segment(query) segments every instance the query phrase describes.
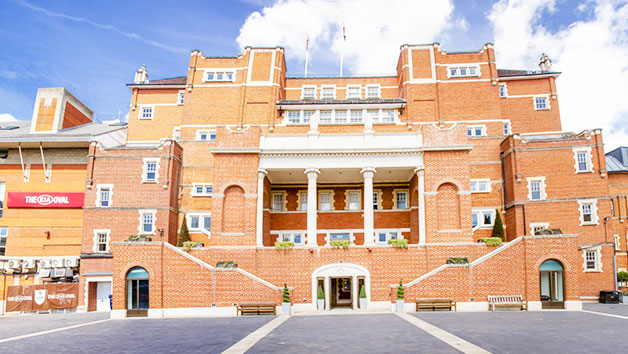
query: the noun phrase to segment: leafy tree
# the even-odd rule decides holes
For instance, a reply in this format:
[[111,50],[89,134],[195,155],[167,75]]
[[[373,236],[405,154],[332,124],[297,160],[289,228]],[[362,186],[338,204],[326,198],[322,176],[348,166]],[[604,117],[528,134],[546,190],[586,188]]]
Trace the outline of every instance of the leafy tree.
[[359,295],[359,298],[361,298],[365,299],[366,297],[365,287],[364,284],[361,288]]
[[325,297],[323,289],[320,285],[318,286],[317,299],[321,300],[325,299]]
[[402,278],[401,277],[397,291],[396,299],[399,300],[403,300],[405,297],[405,290],[402,282]]
[[283,303],[290,303],[290,293],[288,288],[286,284],[287,283],[284,283],[283,296]]
[[491,237],[495,237],[499,238],[503,241],[505,241],[505,234],[499,210],[496,210],[496,216],[493,228]]
[[177,245],[177,247],[183,247],[184,242],[186,242],[191,241],[188,228],[187,226],[186,217],[184,214],[182,226],[178,236]]

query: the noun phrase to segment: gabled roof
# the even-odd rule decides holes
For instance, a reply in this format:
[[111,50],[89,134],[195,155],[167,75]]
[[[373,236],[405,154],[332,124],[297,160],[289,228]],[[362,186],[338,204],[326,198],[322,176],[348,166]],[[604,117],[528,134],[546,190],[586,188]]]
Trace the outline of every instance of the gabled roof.
[[557,76],[561,73],[560,72],[548,71],[541,71],[543,70],[535,71],[522,70],[502,69],[498,69],[498,78],[521,77],[529,77],[546,75]]
[[620,147],[612,151],[606,153],[606,158],[607,172],[611,173],[614,172],[628,172],[628,146],[623,146],[625,147]]
[[[17,147],[18,143],[24,147],[34,144],[45,143],[49,146],[87,146],[90,142],[95,141],[101,142],[108,146],[111,145],[120,145],[125,143],[127,126],[126,123],[106,124],[90,123],[70,128],[64,129],[54,133],[50,132],[42,133],[31,133],[31,121],[19,121],[17,122],[2,122],[0,125],[0,147],[4,148],[11,147]],[[120,132],[124,132],[122,135],[118,136]]]

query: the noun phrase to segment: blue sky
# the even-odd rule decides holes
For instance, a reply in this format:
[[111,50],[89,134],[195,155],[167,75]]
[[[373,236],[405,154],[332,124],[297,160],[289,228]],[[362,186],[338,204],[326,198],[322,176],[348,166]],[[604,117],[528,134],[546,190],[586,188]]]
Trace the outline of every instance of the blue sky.
[[[236,56],[244,45],[280,45],[286,48],[289,76],[301,76],[304,70],[305,38],[310,32],[310,75],[337,75],[338,69],[341,22],[346,22],[345,74],[374,74],[394,72],[399,44],[439,41],[446,51],[477,50],[486,42],[496,43],[498,67],[535,69],[541,52],[548,52],[563,75],[559,81],[559,95],[564,128],[573,130],[602,127],[617,140],[628,137],[626,132],[628,105],[619,101],[628,95],[628,85],[613,86],[619,94],[598,98],[609,101],[603,113],[583,112],[582,100],[592,95],[578,96],[589,85],[614,83],[618,79],[628,82],[628,64],[616,59],[628,56],[628,0],[498,0],[494,1],[420,0],[355,0],[349,1],[317,0],[163,1],[70,1],[2,0],[0,6],[0,113],[7,113],[19,119],[30,119],[37,88],[62,86],[67,88],[94,110],[98,119],[107,120],[127,113],[130,93],[125,86],[141,64],[146,64],[151,79],[185,75],[191,49],[199,49],[208,56]],[[600,63],[614,78],[605,82],[580,68],[586,65],[583,52],[609,56]],[[591,114],[603,114],[602,119],[591,119]]]

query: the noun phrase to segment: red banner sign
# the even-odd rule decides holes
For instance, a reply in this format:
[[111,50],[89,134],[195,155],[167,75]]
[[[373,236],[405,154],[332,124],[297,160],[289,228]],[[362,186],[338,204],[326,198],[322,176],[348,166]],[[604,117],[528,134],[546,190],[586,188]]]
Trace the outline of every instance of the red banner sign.
[[48,193],[26,192],[8,192],[7,207],[12,208],[82,208],[84,204],[84,193]]
[[21,311],[27,312],[32,311],[55,309],[65,309],[76,308],[78,304],[78,283],[59,283],[55,284],[47,284],[23,286],[8,286],[7,291],[6,312]]

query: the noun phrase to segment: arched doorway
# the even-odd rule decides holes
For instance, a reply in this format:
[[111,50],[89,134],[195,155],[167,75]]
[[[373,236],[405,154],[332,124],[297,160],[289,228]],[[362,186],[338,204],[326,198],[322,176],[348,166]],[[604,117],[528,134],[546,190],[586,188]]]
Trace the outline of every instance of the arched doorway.
[[143,267],[133,267],[127,274],[126,280],[127,292],[127,317],[139,317],[146,316],[149,308],[149,274]]
[[542,309],[564,309],[564,285],[563,266],[559,261],[551,259],[542,263],[539,270],[540,272],[540,296],[542,305]]
[[312,297],[314,306],[316,306],[316,298],[318,287],[322,287],[325,294],[325,310],[329,310],[335,308],[351,308],[355,309],[359,308],[358,296],[361,288],[365,288],[367,303],[370,302],[370,274],[366,268],[359,265],[348,263],[335,263],[319,267],[312,273]]

